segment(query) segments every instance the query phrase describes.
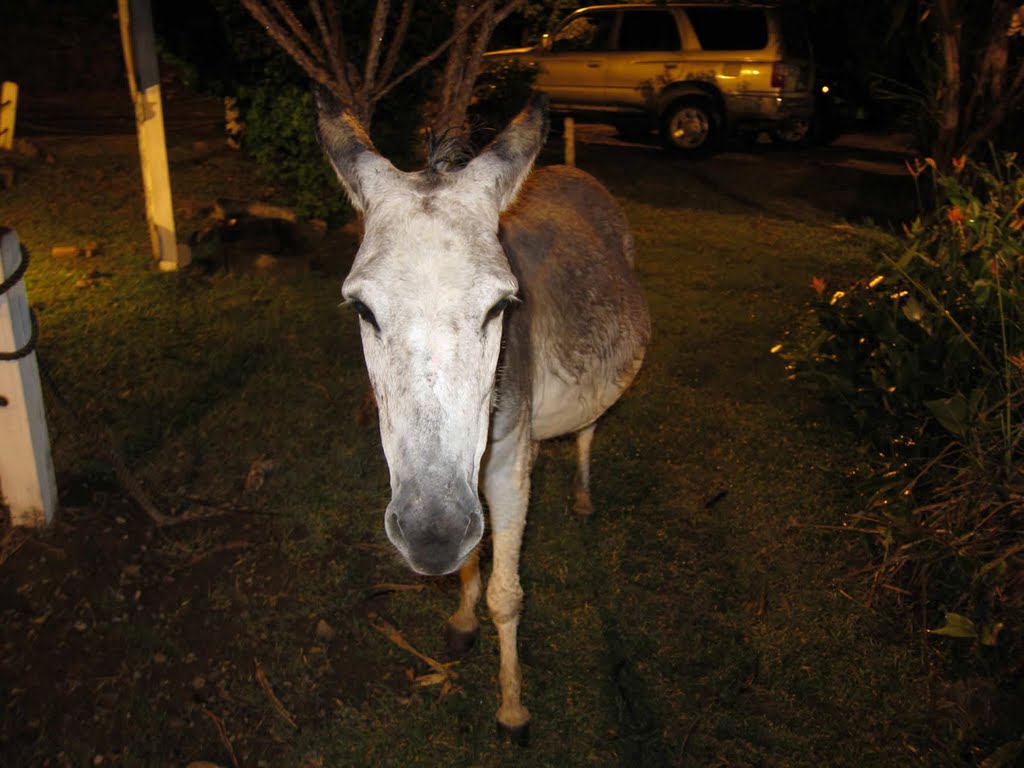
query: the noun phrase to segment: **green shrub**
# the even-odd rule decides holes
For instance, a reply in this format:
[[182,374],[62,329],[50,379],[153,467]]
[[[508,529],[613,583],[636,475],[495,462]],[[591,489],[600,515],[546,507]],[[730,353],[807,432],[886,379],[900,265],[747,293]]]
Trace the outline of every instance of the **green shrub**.
[[928,623],[940,634],[968,637],[987,645],[996,645],[1001,630],[1012,627],[1013,645],[1020,647],[1024,601],[1024,405],[1024,173],[1011,153],[985,166],[959,161],[953,175],[940,175],[931,161],[918,162],[910,169],[919,183],[932,182],[928,192],[938,203],[927,219],[915,220],[899,253],[883,254],[876,275],[844,290],[831,291],[816,277],[818,334],[805,345],[780,349],[798,378],[813,383],[856,427],[875,455],[873,495],[869,509],[853,522],[879,541],[880,560],[873,585],[891,586],[923,598],[931,611]]
[[242,144],[258,163],[269,181],[284,188],[301,216],[336,220],[345,217],[350,211],[346,198],[318,144],[314,130],[315,112],[311,89],[288,84],[279,84],[273,89],[264,86],[243,88],[240,93],[247,125]]

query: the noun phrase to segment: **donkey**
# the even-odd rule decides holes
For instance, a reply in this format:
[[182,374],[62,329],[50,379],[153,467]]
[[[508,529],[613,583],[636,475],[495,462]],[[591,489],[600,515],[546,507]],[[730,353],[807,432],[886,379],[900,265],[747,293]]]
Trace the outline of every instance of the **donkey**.
[[508,127],[476,158],[453,162],[434,156],[425,171],[404,173],[378,154],[360,123],[318,95],[318,137],[353,205],[364,215],[364,237],[341,293],[358,314],[365,361],[378,405],[382,446],[389,466],[392,497],[383,517],[386,535],[415,572],[434,576],[460,570],[460,604],[446,626],[450,650],[466,651],[480,631],[475,609],[482,592],[478,551],[485,525],[478,488],[482,488],[490,519],[493,564],[485,598],[499,636],[501,701],[497,714],[498,728],[522,744],[531,715],[521,702],[521,677],[516,638],[522,598],[518,567],[528,503],[531,466],[540,440],[576,433],[575,511],[590,514],[589,456],[596,421],[631,384],[642,363],[650,333],[649,311],[633,274],[633,242],[623,210],[594,178],[571,167],[548,167],[529,173],[548,133],[546,99],[537,95]]

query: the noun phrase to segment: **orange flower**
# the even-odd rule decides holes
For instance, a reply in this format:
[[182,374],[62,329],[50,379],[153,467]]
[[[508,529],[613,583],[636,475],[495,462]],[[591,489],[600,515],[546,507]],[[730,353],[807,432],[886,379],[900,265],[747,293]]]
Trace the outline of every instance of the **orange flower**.
[[967,158],[966,153],[957,158],[952,158],[952,165],[955,173],[959,173],[962,172],[966,165]]
[[910,160],[905,160],[905,165],[912,176],[916,178],[918,176],[927,168],[927,163],[922,161],[918,158],[914,158],[912,165]]
[[963,223],[966,219],[964,212],[957,206],[952,206],[947,212],[947,217],[950,222],[951,223],[959,225]]
[[825,280],[822,278],[814,276],[812,278],[811,285],[815,292],[820,296],[824,291],[826,284]]

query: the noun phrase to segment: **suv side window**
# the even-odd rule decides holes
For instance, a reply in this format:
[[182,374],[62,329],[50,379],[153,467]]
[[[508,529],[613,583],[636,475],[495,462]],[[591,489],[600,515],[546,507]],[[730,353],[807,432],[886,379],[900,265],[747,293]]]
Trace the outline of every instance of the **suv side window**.
[[573,17],[553,35],[551,45],[550,52],[584,52],[606,50],[609,46],[610,36],[615,14],[606,12],[597,12],[581,14]]
[[649,11],[643,10],[632,11],[626,10],[623,14],[620,31],[618,50],[623,51],[679,51],[681,46],[678,28],[674,17],[671,12],[658,10]]
[[698,7],[686,10],[695,33],[702,49],[708,51],[761,50],[767,47],[768,41],[767,19],[762,9]]

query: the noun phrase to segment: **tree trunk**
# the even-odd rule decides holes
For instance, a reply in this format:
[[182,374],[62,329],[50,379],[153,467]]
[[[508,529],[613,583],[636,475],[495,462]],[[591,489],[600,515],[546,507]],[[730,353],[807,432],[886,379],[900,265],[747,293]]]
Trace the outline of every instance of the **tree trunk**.
[[936,0],[935,6],[942,59],[943,73],[936,96],[937,111],[937,133],[933,149],[933,157],[941,170],[948,171],[955,153],[959,138],[961,109],[961,79],[960,56],[961,29],[962,21],[957,13],[956,0]]

